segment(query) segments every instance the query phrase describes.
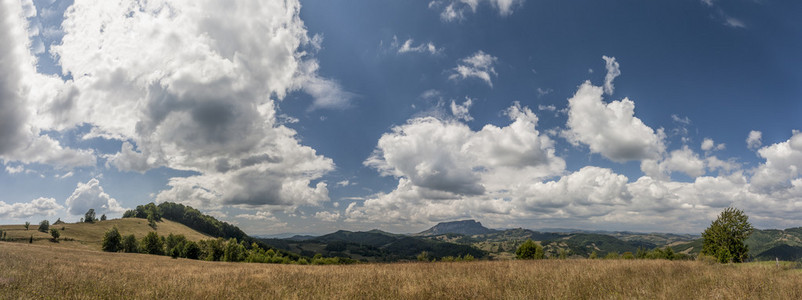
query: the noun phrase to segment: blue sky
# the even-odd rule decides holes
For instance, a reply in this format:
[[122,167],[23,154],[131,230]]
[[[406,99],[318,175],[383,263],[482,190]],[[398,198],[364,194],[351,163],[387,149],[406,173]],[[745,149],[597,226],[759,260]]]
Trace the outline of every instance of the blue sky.
[[247,2],[185,1],[119,2],[29,0],[3,2],[0,35],[10,42],[0,46],[0,165],[0,223],[37,222],[42,219],[78,220],[89,207],[116,218],[135,205],[167,201],[185,203],[256,234],[330,232],[338,229],[416,232],[439,222],[473,218],[490,227],[543,227],[696,233],[705,228],[718,212],[729,206],[742,208],[758,228],[796,227],[802,210],[802,84],[802,22],[798,18],[802,4],[767,0],[602,1],[468,0],[402,1],[291,1]]

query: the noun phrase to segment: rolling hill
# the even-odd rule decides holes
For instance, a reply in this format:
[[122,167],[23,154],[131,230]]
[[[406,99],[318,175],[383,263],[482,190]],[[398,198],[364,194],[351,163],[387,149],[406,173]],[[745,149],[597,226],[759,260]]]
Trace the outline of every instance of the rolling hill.
[[325,256],[338,257],[344,257],[363,261],[380,262],[387,262],[405,260],[415,260],[417,255],[425,251],[433,258],[438,259],[449,256],[457,257],[469,254],[477,258],[485,257],[486,253],[470,245],[446,242],[427,238],[388,233],[380,230],[374,230],[363,232],[356,232],[341,230],[333,233],[309,239],[300,240],[294,239],[260,239],[265,243],[282,250],[296,253],[306,257],[319,253]]
[[37,231],[38,224],[31,224],[27,231],[23,225],[0,225],[0,230],[7,233],[7,240],[17,242],[28,242],[32,236],[34,243],[93,250],[100,250],[103,234],[112,227],[116,226],[122,235],[134,234],[139,240],[149,232],[156,231],[159,235],[182,234],[189,240],[195,241],[214,238],[190,228],[180,223],[165,219],[156,222],[157,226],[155,230],[149,226],[147,219],[125,218],[100,221],[93,223],[62,223],[55,225],[50,225],[50,228],[55,228],[60,231],[59,243],[52,243],[50,234]]

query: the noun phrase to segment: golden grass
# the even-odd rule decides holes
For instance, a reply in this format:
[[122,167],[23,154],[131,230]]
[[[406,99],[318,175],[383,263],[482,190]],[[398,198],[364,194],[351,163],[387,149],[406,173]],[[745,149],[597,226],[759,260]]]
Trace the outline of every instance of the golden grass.
[[139,254],[108,253],[43,245],[0,242],[0,299],[34,298],[105,299],[115,298],[138,299],[443,299],[742,299],[802,299],[802,272],[762,265],[711,265],[690,261],[632,260],[552,260],[530,261],[483,261],[448,263],[409,263],[313,266],[207,262]]
[[[57,228],[60,232],[60,243],[54,243],[50,242],[51,234],[38,231],[38,223],[30,225],[27,231],[23,225],[0,225],[0,230],[7,232],[7,238],[19,242],[27,242],[32,235],[35,244],[94,250],[100,250],[103,234],[115,225],[122,235],[134,234],[139,240],[151,231],[155,231],[148,224],[147,220],[135,218],[126,218],[101,221],[90,223],[69,223],[54,225],[50,224],[50,228]],[[189,240],[196,241],[213,238],[179,223],[164,219],[158,223],[156,231],[159,235],[178,234],[184,234]]]

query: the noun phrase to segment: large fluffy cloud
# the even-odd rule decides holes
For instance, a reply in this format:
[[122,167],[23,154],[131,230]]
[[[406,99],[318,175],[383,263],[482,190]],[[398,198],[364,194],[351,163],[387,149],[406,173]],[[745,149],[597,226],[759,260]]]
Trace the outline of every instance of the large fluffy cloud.
[[98,179],[94,178],[85,183],[79,182],[75,190],[66,201],[67,211],[73,215],[82,215],[90,209],[94,209],[97,214],[112,214],[121,215],[125,210],[121,206],[117,200],[113,198],[103,190]]
[[327,184],[315,181],[334,167],[333,162],[297,140],[294,131],[277,120],[278,103],[291,91],[302,90],[316,98],[310,109],[347,107],[352,96],[335,82],[317,75],[318,63],[310,55],[320,48],[320,38],[309,36],[299,16],[300,4],[296,1],[242,1],[234,3],[219,1],[100,1],[78,0],[65,12],[63,44],[51,47],[64,71],[72,80],[63,83],[71,101],[51,111],[41,111],[43,124],[51,128],[68,128],[84,121],[92,126],[88,138],[101,136],[124,140],[120,152],[106,156],[108,164],[121,170],[143,172],[160,166],[198,172],[194,177],[170,179],[169,188],[157,195],[157,200],[186,202],[202,207],[217,207],[221,205],[278,206],[314,205],[328,200]]
[[[365,165],[375,168],[383,175],[399,178],[398,187],[390,193],[378,195],[364,202],[362,206],[350,206],[346,212],[350,219],[379,220],[393,213],[395,220],[414,219],[418,221],[455,217],[471,212],[510,213],[509,198],[511,189],[519,189],[530,184],[563,173],[565,161],[554,154],[554,142],[536,129],[538,119],[530,109],[516,104],[505,111],[512,123],[503,127],[487,125],[478,131],[472,131],[468,126],[453,119],[444,120],[432,117],[415,118],[382,136],[373,155],[365,161]],[[454,206],[454,209],[443,210],[440,206]]]
[[599,153],[610,160],[621,161],[651,159],[659,159],[665,151],[663,130],[655,130],[645,124],[638,118],[634,116],[634,102],[625,97],[623,100],[606,103],[602,100],[603,88],[593,85],[589,82],[584,82],[569,101],[567,129],[564,133],[568,140],[576,145],[581,144],[587,145],[592,153]]
[[800,175],[802,175],[802,132],[795,130],[789,140],[764,147],[758,150],[758,155],[765,159],[765,163],[756,168],[755,173],[751,178],[751,182],[753,190],[765,193],[786,193],[800,186]]
[[[36,13],[35,9],[29,8],[24,11],[18,1],[3,1],[0,5],[0,38],[5,44],[0,49],[0,141],[0,160],[17,161],[24,163],[41,163],[61,167],[93,166],[97,162],[92,150],[78,150],[64,147],[57,141],[41,132],[54,127],[40,126],[41,118],[36,114],[40,111],[56,110],[54,105],[68,103],[74,96],[76,92],[66,90],[60,80],[36,73],[36,60],[29,50],[31,43],[28,37],[25,18]],[[49,105],[37,106],[43,99],[49,99]],[[57,118],[61,115],[53,112],[49,118]]]

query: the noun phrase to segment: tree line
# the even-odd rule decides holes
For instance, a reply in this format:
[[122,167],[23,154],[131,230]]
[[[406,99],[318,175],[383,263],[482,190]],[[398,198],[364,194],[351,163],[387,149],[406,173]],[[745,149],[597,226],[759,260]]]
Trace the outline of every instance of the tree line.
[[101,247],[103,251],[112,252],[138,253],[170,256],[174,258],[183,258],[210,261],[290,264],[311,264],[315,265],[332,264],[348,264],[357,262],[353,259],[334,257],[324,257],[318,254],[311,258],[303,257],[290,253],[283,253],[270,248],[266,250],[255,243],[249,245],[244,241],[239,241],[235,238],[224,239],[220,237],[213,239],[201,240],[197,242],[189,240],[183,235],[170,234],[166,236],[159,236],[155,231],[151,231],[140,240],[133,234],[122,236],[116,226],[104,233]]

